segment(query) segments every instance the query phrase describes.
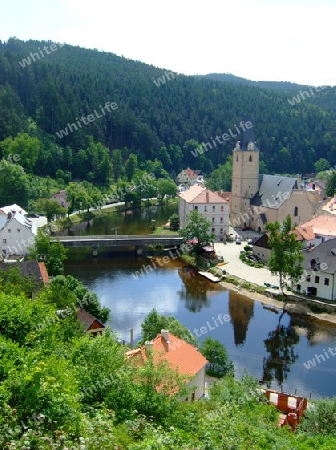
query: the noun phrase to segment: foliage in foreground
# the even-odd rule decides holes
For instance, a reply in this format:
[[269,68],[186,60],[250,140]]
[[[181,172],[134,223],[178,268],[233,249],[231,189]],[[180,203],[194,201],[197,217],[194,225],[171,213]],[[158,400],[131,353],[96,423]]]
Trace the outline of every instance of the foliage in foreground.
[[[178,394],[170,395],[175,386],[181,386],[185,383],[165,364],[155,368],[151,359],[141,368],[131,364],[124,358],[124,349],[110,330],[95,338],[84,334],[76,320],[74,311],[66,317],[56,320],[55,312],[64,301],[64,276],[56,282],[58,289],[47,288],[34,300],[5,286],[7,280],[1,280],[0,313],[0,448],[8,450],[58,449],[85,450],[107,449],[116,450],[159,450],[266,449],[287,449],[306,450],[314,448],[325,450],[335,448],[335,399],[319,401],[295,435],[277,426],[278,413],[274,407],[266,404],[257,380],[246,376],[240,382],[226,376],[212,387],[209,399],[190,404],[179,401]],[[157,385],[165,389],[158,391]]]

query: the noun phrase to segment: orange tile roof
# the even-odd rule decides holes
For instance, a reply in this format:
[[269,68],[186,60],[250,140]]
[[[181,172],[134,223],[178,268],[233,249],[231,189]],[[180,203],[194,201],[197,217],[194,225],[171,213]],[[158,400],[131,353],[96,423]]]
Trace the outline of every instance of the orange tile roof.
[[189,203],[202,203],[206,204],[213,203],[230,203],[218,194],[212,191],[201,186],[196,184],[192,186],[186,191],[180,194],[180,197],[187,201]]
[[47,284],[49,282],[49,278],[47,270],[44,262],[38,262],[39,267],[41,275],[43,282]]
[[292,232],[298,236],[298,240],[314,240],[315,238],[315,234],[312,226],[299,226],[295,228],[296,229]]
[[320,235],[318,234],[329,236],[336,236],[336,216],[326,215],[320,215],[301,225],[301,228],[305,228],[310,227],[312,228],[314,233]]
[[[195,347],[183,340],[175,336],[171,333],[169,333],[169,339],[168,343],[159,333],[153,341],[153,352],[154,362],[158,362],[163,359],[167,361],[172,368],[177,370],[180,375],[194,376],[207,364],[207,360]],[[126,355],[128,358],[139,357],[143,360],[147,360],[146,349],[145,345],[138,349],[127,352]]]
[[183,172],[188,176],[191,178],[197,178],[198,176],[193,170],[188,168],[189,169],[182,170],[182,172]]

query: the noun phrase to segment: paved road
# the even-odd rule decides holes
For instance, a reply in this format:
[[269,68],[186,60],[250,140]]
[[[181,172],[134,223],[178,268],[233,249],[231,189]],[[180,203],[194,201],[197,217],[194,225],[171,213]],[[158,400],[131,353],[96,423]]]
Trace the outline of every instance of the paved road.
[[223,256],[225,262],[229,262],[225,266],[226,273],[236,276],[249,282],[264,286],[264,283],[269,283],[273,286],[279,286],[279,280],[277,276],[273,276],[269,270],[265,268],[257,268],[251,267],[241,261],[239,258],[240,251],[244,249],[246,242],[242,242],[242,244],[238,245],[234,242],[230,242],[226,244],[222,243],[216,243],[214,244],[217,255]]

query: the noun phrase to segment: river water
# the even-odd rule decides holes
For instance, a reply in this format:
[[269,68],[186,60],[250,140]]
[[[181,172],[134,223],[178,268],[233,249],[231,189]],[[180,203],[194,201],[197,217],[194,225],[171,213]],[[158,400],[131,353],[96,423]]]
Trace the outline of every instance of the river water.
[[[316,398],[323,396],[336,396],[336,327],[299,316],[266,309],[259,303],[208,281],[196,274],[177,259],[165,264],[134,256],[132,249],[125,248],[118,252],[100,248],[98,258],[92,258],[90,250],[75,249],[69,252],[69,258],[65,265],[65,273],[76,276],[90,290],[97,294],[102,304],[111,309],[110,325],[120,338],[130,342],[129,328],[133,328],[135,342],[141,337],[141,322],[154,307],[160,314],[173,315],[193,332],[201,342],[208,336],[221,342],[226,346],[229,356],[234,362],[236,377],[241,377],[245,370],[273,388]],[[163,224],[176,209],[176,205],[158,208],[154,207],[126,214],[115,213],[79,226],[73,230],[72,234],[148,234],[151,224]],[[315,367],[307,368],[304,363],[315,358]]]

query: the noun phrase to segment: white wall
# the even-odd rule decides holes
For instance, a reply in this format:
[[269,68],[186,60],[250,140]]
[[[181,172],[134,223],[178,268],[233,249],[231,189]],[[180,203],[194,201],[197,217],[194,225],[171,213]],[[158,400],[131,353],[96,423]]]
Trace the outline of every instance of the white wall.
[[[317,290],[316,296],[325,299],[332,300],[336,300],[336,275],[320,271],[306,270],[303,277],[302,275],[303,280],[300,280],[292,285],[294,291],[306,294],[308,287],[315,287]],[[325,279],[329,279],[329,285],[325,285]],[[319,281],[318,284],[315,280],[315,277],[319,277]],[[300,291],[297,290],[297,284],[301,287]],[[310,275],[310,281],[306,280]]]
[[[4,250],[7,252],[7,255],[27,255],[29,252],[29,247],[33,247],[35,240],[35,235],[28,229],[16,220],[14,219],[0,231],[0,251],[2,255]],[[6,242],[3,241],[6,240]]]
[[[196,388],[192,390],[195,392],[195,400],[198,400],[204,395],[205,391],[205,378],[206,366],[204,366],[195,376],[187,385],[188,388],[192,388],[194,387]],[[192,397],[192,393],[190,393],[188,397],[188,401],[191,401]]]

